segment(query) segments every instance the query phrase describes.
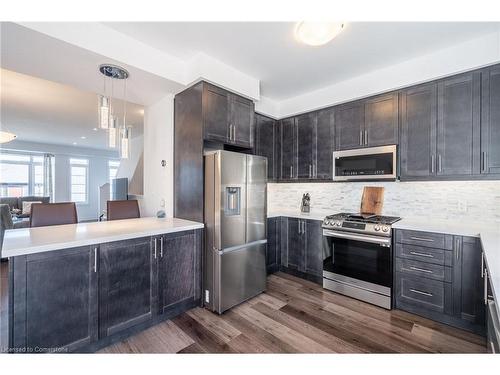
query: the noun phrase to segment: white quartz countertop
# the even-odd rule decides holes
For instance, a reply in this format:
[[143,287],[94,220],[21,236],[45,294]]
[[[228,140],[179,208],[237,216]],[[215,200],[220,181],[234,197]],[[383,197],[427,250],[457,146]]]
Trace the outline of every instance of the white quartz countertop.
[[10,257],[75,247],[92,245],[130,239],[204,228],[203,223],[174,218],[166,218],[146,217],[144,218],[97,222],[62,225],[31,228],[25,228],[6,230],[3,242],[2,257]]
[[332,214],[331,210],[323,210],[313,209],[308,213],[302,213],[299,208],[295,210],[293,209],[286,209],[272,210],[268,211],[267,216],[268,218],[284,216],[285,217],[290,217],[302,219],[321,220],[321,221],[327,216]]

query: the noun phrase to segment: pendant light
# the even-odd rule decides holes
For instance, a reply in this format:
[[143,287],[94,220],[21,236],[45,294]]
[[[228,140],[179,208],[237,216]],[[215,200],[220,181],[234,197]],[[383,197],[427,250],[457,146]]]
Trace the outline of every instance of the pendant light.
[[[130,154],[130,140],[131,128],[127,127],[126,122],[126,81],[129,76],[128,71],[121,67],[108,64],[99,65],[99,70],[104,77],[104,94],[98,96],[99,100],[99,128],[107,130],[107,143],[110,148],[115,148],[118,146],[117,141],[119,137],[120,154],[121,158],[128,158]],[[111,102],[113,95],[113,83],[115,79],[119,80],[123,80],[124,85],[123,100],[124,105],[123,106],[124,111],[123,116],[123,124],[121,128],[118,127],[118,120],[114,113],[114,109]],[[106,87],[106,80],[111,78],[111,96],[107,96]]]
[[117,124],[117,120],[116,116],[112,115],[110,118],[110,122],[108,130],[108,146],[111,148],[116,148],[117,144],[117,131],[118,129]]

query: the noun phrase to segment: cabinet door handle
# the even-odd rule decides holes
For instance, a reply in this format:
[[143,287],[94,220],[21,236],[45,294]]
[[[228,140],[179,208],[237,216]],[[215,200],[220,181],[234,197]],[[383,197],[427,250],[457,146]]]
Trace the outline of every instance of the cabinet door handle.
[[309,164],[309,178],[312,178],[312,166],[313,165]]
[[291,165],[290,168],[290,178],[293,178],[293,165]]
[[460,253],[460,240],[458,237],[456,240],[456,246],[455,251],[457,263],[459,261]]
[[301,221],[300,219],[298,222],[298,234],[302,234],[302,230]]
[[438,172],[442,172],[442,159],[441,154],[438,154]]
[[431,293],[426,292],[415,289],[409,289],[410,291],[414,293],[423,295],[431,297],[434,295]]
[[434,258],[435,257],[431,254],[424,253],[412,251],[410,251],[410,254],[418,256],[426,257],[430,258]]
[[420,241],[434,242],[434,239],[419,237],[410,237],[410,239]]
[[410,270],[419,271],[419,272],[423,272],[431,274],[434,272],[431,270],[429,270],[417,267],[411,266],[410,265]]
[[481,170],[482,172],[486,172],[486,153],[484,150],[481,154]]
[[359,136],[359,145],[363,145],[363,133],[360,129]]
[[235,141],[236,135],[235,137],[236,132],[236,128],[234,124],[232,125],[233,131],[233,142],[235,142]]
[[157,238],[154,238],[154,257],[156,260],[157,256]]
[[98,272],[97,271],[97,247],[95,247],[94,250],[94,273]]
[[484,278],[484,252],[482,252],[481,255],[481,277]]
[[316,178],[317,176],[317,169],[315,164],[313,164],[313,178]]
[[435,156],[433,153],[431,156],[431,173],[434,174],[435,172]]
[[364,132],[364,144],[367,145],[368,145],[368,133],[366,129]]
[[160,240],[160,257],[163,258],[163,237],[161,237]]
[[484,304],[487,305],[488,303],[488,295],[487,291],[488,283],[488,273],[486,268],[484,271]]

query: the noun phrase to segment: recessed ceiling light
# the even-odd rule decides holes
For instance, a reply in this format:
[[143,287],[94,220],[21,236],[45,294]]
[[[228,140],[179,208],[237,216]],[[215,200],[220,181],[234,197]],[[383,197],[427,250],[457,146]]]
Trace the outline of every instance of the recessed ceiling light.
[[98,129],[97,128],[93,128],[93,131],[97,131]]
[[82,136],[80,137],[82,140],[86,139],[86,136]]
[[295,30],[295,35],[298,40],[306,44],[313,46],[317,46],[322,45],[327,43],[337,36],[345,27],[345,23],[341,22],[308,22],[304,21],[297,24]]
[[74,142],[71,144],[76,145],[77,145],[77,142]]

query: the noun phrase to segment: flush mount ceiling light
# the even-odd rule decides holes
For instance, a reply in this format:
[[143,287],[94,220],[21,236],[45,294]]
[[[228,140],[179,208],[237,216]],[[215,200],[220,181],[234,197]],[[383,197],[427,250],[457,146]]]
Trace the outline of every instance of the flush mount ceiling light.
[[298,40],[306,44],[313,46],[318,46],[323,45],[327,43],[337,36],[345,27],[345,23],[341,22],[312,22],[305,21],[297,23],[295,30],[295,35]]
[[11,141],[17,138],[18,137],[14,134],[6,131],[0,131],[0,143],[6,143]]

